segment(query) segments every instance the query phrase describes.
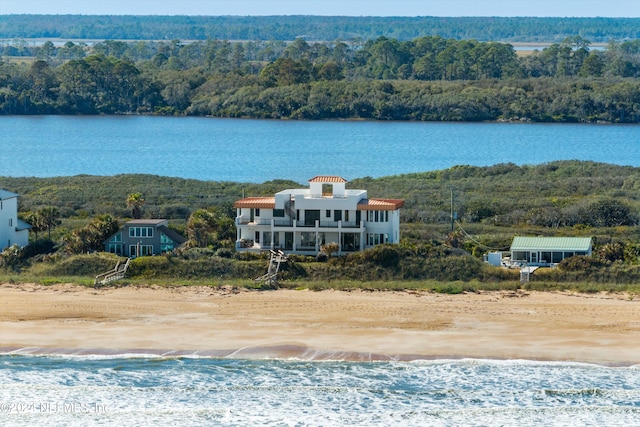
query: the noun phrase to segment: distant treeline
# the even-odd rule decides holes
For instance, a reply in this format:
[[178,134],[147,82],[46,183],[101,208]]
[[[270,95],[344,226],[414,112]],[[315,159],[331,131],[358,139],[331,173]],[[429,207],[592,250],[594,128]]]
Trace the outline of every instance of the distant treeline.
[[[49,41],[37,48],[35,60],[8,59],[0,62],[0,114],[158,114],[233,117],[312,119],[437,120],[453,121],[518,120],[569,122],[614,122],[637,123],[640,119],[640,40],[609,44],[606,50],[591,50],[589,40],[576,36],[526,56],[518,56],[510,44],[427,37],[406,41],[381,37],[361,44],[333,43],[309,43],[300,37],[291,43],[277,42],[231,42],[216,40],[188,43],[173,40],[169,42],[140,42],[104,41],[91,46],[69,42],[59,48]],[[5,55],[20,54],[21,46],[5,46]]]
[[558,42],[569,36],[579,35],[595,42],[607,42],[612,39],[621,41],[640,38],[640,18],[473,17],[385,17],[305,16],[98,16],[76,15],[0,15],[0,39],[33,38],[60,39],[119,40],[202,40],[213,39],[243,41],[252,40],[278,40],[291,41],[300,37],[316,41],[355,40],[368,40],[383,36],[404,41],[426,36],[438,36],[460,40],[471,39],[487,41],[534,42]]

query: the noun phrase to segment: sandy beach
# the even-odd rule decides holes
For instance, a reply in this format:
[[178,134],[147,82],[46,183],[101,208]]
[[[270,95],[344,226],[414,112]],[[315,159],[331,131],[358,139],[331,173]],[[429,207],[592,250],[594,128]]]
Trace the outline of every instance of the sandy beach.
[[71,285],[1,284],[0,289],[0,352],[96,354],[131,353],[172,354],[195,354],[222,357],[296,357],[308,359],[407,360],[422,358],[486,358],[572,361],[616,365],[640,364],[640,299],[621,294],[582,294],[547,292],[489,292],[455,295],[447,295],[422,292],[312,291],[254,291],[200,287],[110,287],[94,289]]

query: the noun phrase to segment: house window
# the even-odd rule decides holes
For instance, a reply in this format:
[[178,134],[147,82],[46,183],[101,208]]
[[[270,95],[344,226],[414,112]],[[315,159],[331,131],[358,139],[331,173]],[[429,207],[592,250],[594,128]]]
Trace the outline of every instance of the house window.
[[9,218],[9,226],[12,227],[13,225],[13,218]]
[[273,216],[276,217],[283,218],[285,215],[284,209],[274,209],[273,212]]
[[308,226],[315,226],[316,222],[320,220],[321,216],[320,210],[305,210],[305,225]]
[[161,253],[164,253],[173,251],[174,247],[174,242],[167,236],[163,233],[161,233],[160,238],[160,243]]
[[563,258],[563,253],[561,252],[553,252],[552,255],[552,262],[555,263],[559,263]]
[[359,249],[360,245],[360,235],[355,233],[343,233],[341,236],[341,246],[343,251],[354,251]]
[[528,252],[524,251],[514,251],[514,253],[512,261],[524,261],[528,262],[529,261]]
[[367,235],[368,244],[369,246],[373,246],[386,243],[388,240],[388,235],[386,234],[374,234],[372,233]]
[[[148,256],[153,255],[153,246],[151,245],[130,245],[129,248],[129,255],[132,256]],[[140,251],[140,253],[138,253],[138,252],[138,247]]]
[[130,227],[129,230],[129,237],[139,237],[152,238],[153,236],[153,227]]
[[108,247],[108,251],[109,253],[113,253],[118,255],[122,255],[122,245],[120,244],[109,244]]
[[314,232],[302,232],[301,235],[301,247],[312,248],[310,247],[315,247],[316,243],[316,233]]
[[260,209],[258,208],[256,209],[255,210],[255,216],[260,216]]
[[330,218],[331,216],[331,210],[328,210],[327,208],[326,213],[326,218]]
[[294,236],[293,232],[285,232],[285,237],[284,248],[287,249],[291,249],[293,248]]
[[260,243],[260,233],[261,232],[257,231],[255,233],[255,243]]
[[110,242],[122,242],[122,234],[123,233],[119,232],[113,236],[110,240]]
[[349,211],[347,210],[345,210],[345,221],[348,222],[349,220]]
[[547,251],[544,251],[540,253],[540,262],[543,263],[551,263],[552,258],[551,256],[551,252]]
[[335,210],[334,213],[334,221],[341,221],[342,219],[342,211],[340,210]]

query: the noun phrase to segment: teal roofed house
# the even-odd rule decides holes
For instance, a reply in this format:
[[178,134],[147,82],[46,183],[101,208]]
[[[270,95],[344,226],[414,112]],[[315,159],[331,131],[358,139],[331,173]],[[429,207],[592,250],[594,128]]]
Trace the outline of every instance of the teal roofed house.
[[511,259],[511,263],[525,263],[531,266],[551,266],[558,263],[566,258],[579,255],[592,255],[592,237],[535,237],[515,236],[510,247]]

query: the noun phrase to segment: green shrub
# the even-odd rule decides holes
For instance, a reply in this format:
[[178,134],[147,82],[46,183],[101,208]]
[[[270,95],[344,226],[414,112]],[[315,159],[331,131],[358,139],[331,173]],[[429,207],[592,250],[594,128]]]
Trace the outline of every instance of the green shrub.
[[401,255],[401,248],[397,245],[386,244],[373,247],[362,252],[362,257],[365,262],[369,262],[380,267],[387,268],[397,267],[400,261]]
[[215,255],[222,258],[226,258],[230,259],[233,258],[234,252],[234,251],[228,248],[218,248],[220,249],[216,250]]
[[602,262],[598,259],[594,257],[590,256],[575,256],[563,259],[558,265],[558,269],[561,271],[582,271],[591,270],[602,267]]
[[114,268],[119,259],[116,255],[105,253],[98,253],[86,255],[75,255],[62,258],[54,262],[50,262],[41,265],[41,274],[53,276],[87,276],[92,277]]

